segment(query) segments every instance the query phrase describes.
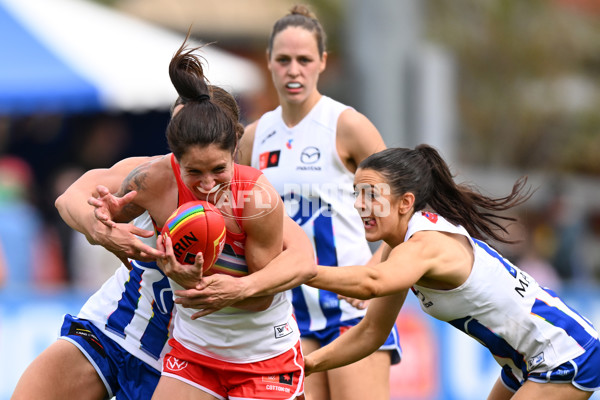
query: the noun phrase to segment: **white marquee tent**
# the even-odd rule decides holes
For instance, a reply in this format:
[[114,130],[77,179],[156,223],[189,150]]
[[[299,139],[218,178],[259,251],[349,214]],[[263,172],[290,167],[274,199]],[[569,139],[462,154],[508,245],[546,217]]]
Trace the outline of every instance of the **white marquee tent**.
[[[175,98],[176,93],[168,77],[168,65],[172,56],[184,40],[184,35],[167,30],[87,0],[0,0],[0,114],[24,114],[36,112],[69,112],[107,110],[142,112],[147,110],[168,108]],[[259,68],[252,62],[219,49],[216,45],[208,45],[198,52],[207,62],[205,72],[211,83],[222,86],[237,95],[261,90],[265,84]],[[200,44],[192,40],[191,45]]]

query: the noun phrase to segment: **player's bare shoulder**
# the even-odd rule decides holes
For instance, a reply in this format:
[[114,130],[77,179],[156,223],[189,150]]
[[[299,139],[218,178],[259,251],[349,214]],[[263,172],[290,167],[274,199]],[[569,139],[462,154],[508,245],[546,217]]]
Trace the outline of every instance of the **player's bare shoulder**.
[[171,155],[166,155],[153,157],[135,167],[127,176],[122,183],[119,193],[122,195],[134,190],[141,194],[146,191],[150,191],[154,192],[164,190],[174,182],[173,175],[173,170],[171,164]]

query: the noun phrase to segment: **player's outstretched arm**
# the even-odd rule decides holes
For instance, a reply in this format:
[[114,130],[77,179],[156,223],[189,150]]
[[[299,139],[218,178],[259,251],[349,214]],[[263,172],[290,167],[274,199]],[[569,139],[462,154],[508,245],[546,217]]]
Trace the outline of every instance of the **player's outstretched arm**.
[[380,348],[387,338],[407,295],[407,289],[401,293],[378,298],[372,300],[364,317],[361,322],[327,345],[305,356],[305,371],[307,376],[311,373],[328,370],[350,364],[368,356]]
[[99,220],[94,213],[95,208],[88,203],[90,197],[98,197],[97,190],[98,185],[105,186],[109,192],[116,192],[120,187],[122,182],[131,170],[143,163],[152,160],[157,157],[132,157],[119,162],[109,169],[96,169],[88,171],[76,181],[55,201],[55,205],[64,221],[72,228],[84,234],[89,242],[96,245],[101,245],[116,255],[127,265],[127,257],[145,261],[149,261],[163,255],[163,253],[143,243],[138,237],[151,237],[154,233],[153,231],[145,230],[128,223],[117,224]]
[[298,286],[316,275],[316,269],[314,252],[309,239],[299,225],[286,216],[284,220],[283,235],[283,251],[272,260],[263,268],[244,277],[237,278],[221,274],[216,274],[204,277],[195,289],[176,291],[176,302],[186,307],[201,309],[202,311],[192,315],[194,319],[214,312],[250,297],[256,297],[269,296]]

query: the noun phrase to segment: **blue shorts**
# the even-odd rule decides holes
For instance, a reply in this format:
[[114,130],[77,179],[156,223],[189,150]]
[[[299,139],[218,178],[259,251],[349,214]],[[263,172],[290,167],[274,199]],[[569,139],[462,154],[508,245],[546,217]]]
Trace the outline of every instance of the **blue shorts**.
[[[525,380],[529,380],[539,383],[570,383],[579,389],[585,391],[593,391],[600,390],[600,342],[596,339],[590,346],[586,347],[585,352],[577,358],[568,361],[551,370],[542,372],[529,373]],[[511,391],[516,392],[523,383],[518,380],[506,365],[501,372],[501,379],[505,386]]]
[[79,348],[96,370],[108,391],[109,399],[116,395],[116,399],[135,399],[146,400],[151,398],[160,378],[161,373],[125,350],[102,332],[92,323],[87,320],[79,318],[66,314],[60,332],[60,339],[67,340]]
[[[339,322],[341,324],[334,327],[330,327],[317,331],[312,331],[301,335],[302,338],[314,339],[318,340],[321,346],[322,347],[330,343],[346,331],[360,322],[363,318],[357,318]],[[398,331],[395,323],[393,328],[385,342],[378,350],[390,351],[392,365],[397,364],[401,361],[402,353],[400,344]]]

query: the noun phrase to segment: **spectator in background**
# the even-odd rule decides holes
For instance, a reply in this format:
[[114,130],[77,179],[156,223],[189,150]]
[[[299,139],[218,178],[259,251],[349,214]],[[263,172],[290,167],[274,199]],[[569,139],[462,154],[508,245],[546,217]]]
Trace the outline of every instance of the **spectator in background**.
[[600,209],[597,205],[590,208],[586,213],[584,218],[585,224],[585,230],[582,236],[580,244],[586,267],[589,268],[588,273],[590,277],[589,283],[596,284],[600,284]]
[[510,231],[510,236],[520,241],[512,245],[512,249],[506,245],[507,249],[503,251],[508,257],[514,259],[519,267],[536,279],[540,286],[549,287],[558,292],[559,292],[562,286],[562,280],[555,267],[549,260],[551,255],[550,252],[552,248],[552,232],[543,215],[535,210],[529,210],[521,213],[519,220],[524,221],[524,224],[514,224],[509,227]]
[[[65,259],[65,266],[69,282],[72,286],[85,291],[94,291],[113,275],[120,264],[119,260],[110,252],[101,246],[92,245],[81,232],[71,229],[56,212],[49,222],[55,231],[60,243],[62,253]],[[52,198],[57,198],[86,171],[77,165],[69,165],[61,168],[52,176],[50,187]]]
[[37,208],[33,206],[32,201],[33,175],[31,167],[21,158],[13,156],[5,156],[0,159],[0,244],[4,251],[4,258],[6,265],[6,281],[5,288],[20,288],[32,285],[45,285],[64,282],[64,276],[60,254],[52,247],[51,236],[46,234],[43,220]]
[[553,186],[550,198],[544,209],[544,223],[548,225],[550,234],[548,238],[554,246],[549,260],[556,269],[562,279],[579,283],[589,282],[590,276],[589,269],[586,265],[582,247],[582,240],[585,233],[585,218],[581,207],[576,207],[573,203],[573,199],[565,183],[558,180],[557,184]]

